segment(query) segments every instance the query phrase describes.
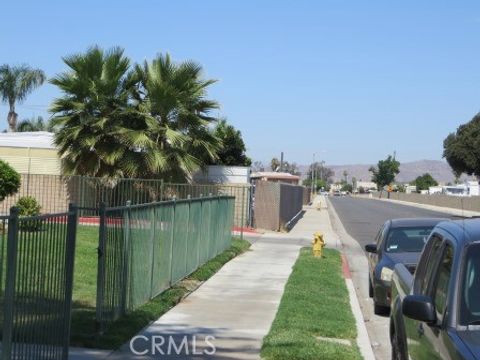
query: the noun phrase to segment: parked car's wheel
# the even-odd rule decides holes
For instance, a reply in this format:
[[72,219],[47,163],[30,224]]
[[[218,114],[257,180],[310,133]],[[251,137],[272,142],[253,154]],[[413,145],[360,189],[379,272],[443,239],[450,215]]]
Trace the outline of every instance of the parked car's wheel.
[[405,357],[404,357],[400,348],[398,340],[397,333],[395,332],[392,336],[391,342],[392,354],[392,360],[405,360]]
[[374,291],[370,275],[369,278],[369,297],[372,298],[374,297]]

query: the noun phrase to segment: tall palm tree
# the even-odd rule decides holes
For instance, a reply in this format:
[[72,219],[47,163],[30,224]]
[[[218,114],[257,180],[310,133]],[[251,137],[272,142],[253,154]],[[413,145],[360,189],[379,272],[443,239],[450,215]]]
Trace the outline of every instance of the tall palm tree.
[[[167,175],[168,179],[174,181],[182,181],[190,178],[193,172],[210,161],[217,158],[217,153],[221,146],[221,142],[211,130],[210,126],[217,119],[210,115],[211,111],[219,107],[216,101],[207,99],[207,88],[216,81],[202,78],[202,67],[191,61],[179,63],[174,63],[168,54],[164,55],[160,54],[151,62],[136,66],[136,75],[139,81],[135,94],[136,106],[148,125],[148,136],[151,141],[145,148],[146,152],[150,154],[161,173]],[[142,168],[148,169],[148,165]]]
[[122,177],[136,175],[128,171],[135,166],[128,163],[128,152],[135,153],[144,145],[142,139],[146,139],[143,125],[129,104],[134,83],[130,71],[130,61],[123,53],[123,49],[117,48],[105,51],[97,47],[91,47],[86,53],[69,56],[63,59],[69,69],[49,81],[60,88],[64,95],[54,100],[50,110],[53,114],[52,123],[55,128],[55,142],[62,159],[64,173],[106,177]]
[[15,110],[16,103],[23,102],[32,91],[43,84],[46,78],[44,72],[39,69],[33,69],[26,65],[16,66],[11,67],[7,64],[0,66],[0,94],[2,101],[8,103],[9,107],[9,112],[7,118],[9,127],[9,131],[15,131],[18,117],[18,115]]
[[214,81],[201,79],[201,67],[191,62],[176,64],[172,63],[169,56],[160,56],[152,62],[131,69],[129,59],[124,56],[122,49],[114,48],[108,51],[93,47],[84,54],[69,56],[63,60],[70,69],[49,81],[60,88],[64,96],[55,100],[50,108],[53,113],[52,123],[55,128],[55,141],[62,159],[64,173],[106,177],[162,177],[169,180],[183,181],[189,178],[194,170],[205,164],[207,158],[215,158],[220,143],[210,130],[209,126],[215,119],[209,115],[209,111],[218,107],[217,103],[206,99],[206,88]]
[[53,127],[49,121],[45,122],[43,118],[44,117],[39,116],[36,118],[32,117],[31,119],[25,119],[17,123],[16,130],[18,132],[25,132],[48,131],[53,131]]

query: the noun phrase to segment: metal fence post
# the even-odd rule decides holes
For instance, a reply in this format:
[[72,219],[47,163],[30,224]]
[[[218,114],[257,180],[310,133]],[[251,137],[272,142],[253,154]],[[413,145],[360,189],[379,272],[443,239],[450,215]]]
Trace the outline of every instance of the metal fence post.
[[[244,224],[245,200],[245,187],[243,187],[242,190],[242,208],[241,213],[242,211],[241,218],[241,230],[240,236],[243,241],[244,235],[243,237]],[[236,205],[235,206],[236,208]]]
[[18,245],[18,223],[19,209],[13,206],[10,210],[10,214],[8,224],[7,253],[6,282],[4,304],[4,315],[2,341],[2,360],[10,360],[12,357],[13,325],[14,319],[14,305],[17,255]]
[[160,201],[163,201],[164,199],[164,183],[163,179],[161,179],[160,188]]
[[154,296],[153,292],[154,286],[154,276],[156,257],[155,245],[156,237],[156,215],[157,209],[156,207],[152,207],[151,212],[151,224],[150,228],[151,232],[151,246],[152,244],[151,253],[151,271],[150,292],[150,298],[151,300]]
[[191,206],[192,204],[191,197],[190,193],[187,197],[188,201],[188,212],[186,228],[187,229],[186,233],[185,248],[185,259],[184,264],[185,262],[185,268],[184,275],[188,274],[188,264],[189,248],[190,232]]
[[176,202],[176,197],[173,198],[172,213],[172,220],[171,225],[172,229],[171,231],[170,252],[170,286],[172,285],[173,267],[173,260],[174,262],[173,253],[173,244],[175,240],[175,222]]
[[126,204],[127,208],[126,212],[126,216],[124,228],[124,235],[123,268],[123,278],[122,291],[121,310],[123,316],[127,312],[128,304],[128,291],[129,259],[130,237],[130,232],[131,222],[130,224],[131,216],[131,211],[130,207],[132,202],[129,199]]
[[73,291],[73,280],[75,256],[77,219],[78,213],[78,208],[71,202],[68,209],[67,224],[67,234],[65,252],[65,298],[64,321],[64,330],[63,334],[64,338],[64,343],[62,357],[64,360],[68,360],[70,338],[71,322],[72,299]]
[[100,203],[99,214],[100,219],[99,226],[99,236],[98,255],[97,278],[97,284],[96,307],[96,329],[101,335],[103,332],[103,324],[104,322],[103,315],[105,276],[105,241],[106,209],[106,204],[103,202]]

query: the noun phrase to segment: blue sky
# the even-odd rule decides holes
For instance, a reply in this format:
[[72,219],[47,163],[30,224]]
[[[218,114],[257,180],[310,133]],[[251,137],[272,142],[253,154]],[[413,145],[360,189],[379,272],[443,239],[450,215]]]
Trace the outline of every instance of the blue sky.
[[[441,159],[443,138],[480,110],[480,2],[474,1],[333,1],[209,1],[83,0],[79,1],[9,1],[2,5],[0,63],[25,63],[41,68],[50,76],[64,70],[61,56],[82,51],[94,43],[103,47],[122,46],[134,62],[150,59],[160,52],[169,51],[175,60],[193,59],[204,65],[206,76],[220,80],[211,90],[209,94],[223,105],[219,113],[242,131],[251,158],[266,161],[284,151],[287,160],[305,164],[310,162],[313,153],[330,164],[363,163],[375,162],[396,150],[399,160]],[[51,85],[45,85],[33,93],[17,111],[22,118],[40,115],[47,116],[48,103],[60,93]],[[0,108],[0,128],[5,128],[7,109],[3,104]]]

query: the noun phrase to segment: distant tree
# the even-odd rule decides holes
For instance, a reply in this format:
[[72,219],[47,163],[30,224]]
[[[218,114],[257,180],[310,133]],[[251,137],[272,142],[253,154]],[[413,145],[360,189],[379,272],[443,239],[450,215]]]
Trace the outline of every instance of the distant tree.
[[54,130],[52,125],[49,121],[45,122],[43,118],[44,117],[39,116],[36,118],[26,119],[19,122],[18,122],[16,130],[18,132],[27,132],[46,131],[50,131]]
[[265,165],[260,161],[254,161],[251,167],[252,167],[252,171],[256,172],[260,172],[265,171]]
[[438,186],[438,182],[428,173],[426,173],[422,175],[417,177],[414,181],[412,185],[415,185],[416,187],[417,192],[419,192],[422,190],[427,190],[432,186]]
[[277,159],[279,158],[273,157],[270,163],[271,170],[276,172],[280,170],[280,161]]
[[7,162],[0,160],[0,201],[3,201],[7,197],[14,194],[19,190],[21,183],[21,178],[18,172],[10,166]]
[[[321,179],[317,179],[315,182],[315,189],[313,189],[317,192],[322,190],[325,191],[329,191],[330,189],[330,184]],[[303,186],[307,187],[311,187],[311,179],[308,181],[305,179],[302,184]]]
[[217,159],[211,162],[212,165],[241,166],[250,166],[252,162],[250,158],[246,154],[246,147],[240,131],[235,129],[233,126],[227,123],[226,119],[223,119],[218,122],[213,131],[214,136],[221,141],[221,146],[217,153]]
[[364,194],[366,191],[364,187],[362,186],[361,185],[358,189],[358,191],[360,194]]
[[400,164],[395,158],[390,155],[384,160],[380,160],[378,163],[376,168],[372,166],[369,170],[372,174],[372,180],[377,186],[377,190],[383,190],[384,187],[393,183],[396,175],[400,172],[399,168]]
[[447,160],[457,179],[464,173],[480,177],[480,112],[474,116],[472,120],[465,124],[459,126],[455,133],[450,133],[445,139],[443,145],[444,146],[443,157]]
[[298,165],[294,162],[293,163],[285,162],[284,162],[282,171],[285,172],[289,173],[293,175],[300,175],[300,173],[298,169]]
[[43,84],[46,78],[46,77],[43,71],[39,69],[33,69],[26,65],[16,66],[10,66],[5,64],[5,65],[0,66],[0,96],[3,102],[9,103],[9,111],[7,117],[10,132],[16,131],[18,115],[15,108],[16,103],[23,102],[32,91]]
[[351,193],[353,192],[353,188],[352,184],[347,183],[343,183],[342,188],[341,186],[341,191],[345,191]]
[[353,190],[357,190],[357,181],[356,177],[352,177],[352,184]]
[[344,180],[347,184],[348,181],[348,174],[347,170],[344,170],[343,172]]
[[315,173],[315,178],[321,180],[323,180],[325,184],[330,184],[333,182],[332,179],[335,174],[333,170],[325,166],[323,162],[315,162],[314,164],[310,165],[306,178],[303,183],[307,186],[311,186],[312,176],[312,172],[314,169]]
[[406,190],[406,189],[405,185],[401,184],[402,183],[397,183],[396,185],[395,183],[395,187],[394,189],[398,192],[402,192],[403,194]]

